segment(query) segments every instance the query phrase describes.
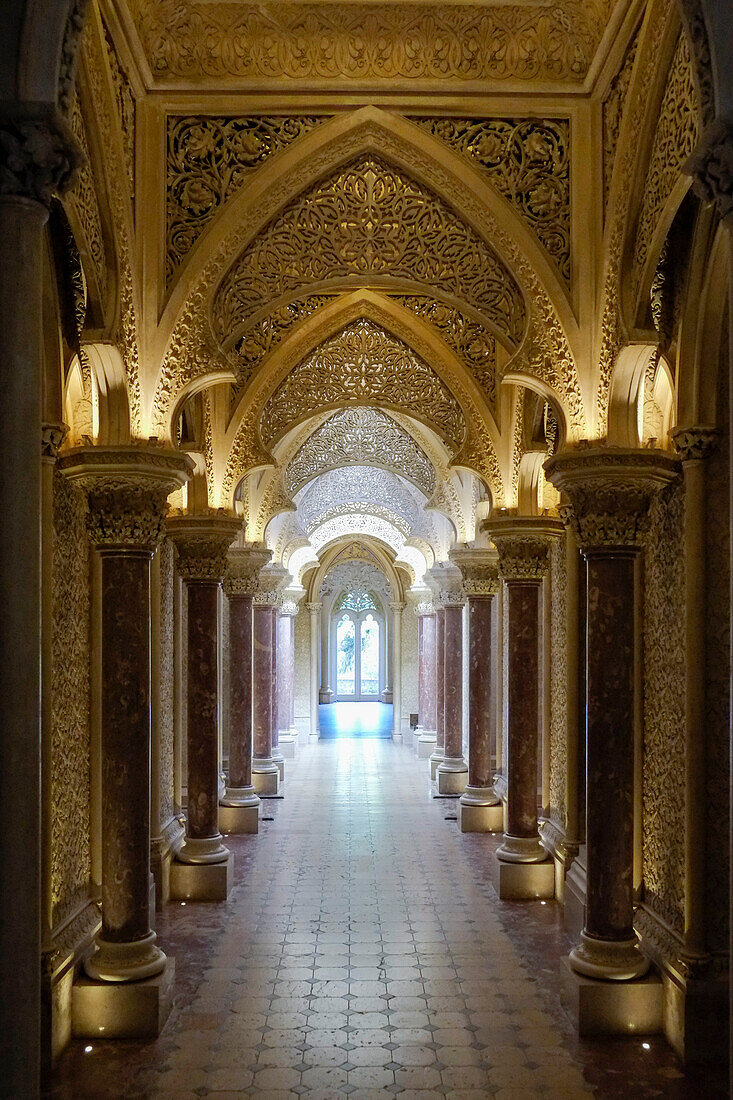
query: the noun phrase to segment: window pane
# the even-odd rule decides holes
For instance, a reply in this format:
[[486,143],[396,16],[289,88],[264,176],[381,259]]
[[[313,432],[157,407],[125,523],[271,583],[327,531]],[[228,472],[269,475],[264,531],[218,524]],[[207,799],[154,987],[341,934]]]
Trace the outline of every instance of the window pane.
[[344,616],[337,625],[336,655],[337,665],[337,684],[336,689],[338,695],[354,695],[356,690],[355,675],[355,625],[351,618]]
[[371,615],[367,615],[361,624],[361,694],[366,695],[377,695],[379,691],[379,622]]

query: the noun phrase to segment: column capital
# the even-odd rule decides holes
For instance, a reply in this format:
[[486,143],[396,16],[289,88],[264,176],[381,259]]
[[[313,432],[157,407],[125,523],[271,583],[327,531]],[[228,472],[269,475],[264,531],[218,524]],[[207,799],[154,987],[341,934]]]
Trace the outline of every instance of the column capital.
[[316,614],[321,611],[322,605],[321,601],[310,601],[306,602],[305,606],[311,614]]
[[406,603],[402,601],[390,601],[388,607],[393,613],[397,613],[402,611],[406,607]]
[[552,518],[519,516],[510,514],[492,517],[482,522],[481,529],[489,535],[498,553],[498,571],[504,581],[541,581],[549,567],[549,551],[552,539],[563,535],[563,527],[560,521]]
[[55,423],[45,422],[42,424],[41,457],[44,462],[55,463],[58,458],[60,449],[65,441],[69,428],[65,423],[61,422]]
[[300,586],[288,586],[283,590],[280,604],[278,608],[278,612],[280,616],[293,618],[297,616],[298,612],[298,605],[305,594],[305,589]]
[[415,613],[418,618],[423,618],[435,614],[435,608],[432,599],[424,597],[415,605]]
[[450,559],[459,569],[463,578],[463,590],[467,598],[485,598],[494,596],[498,590],[499,581],[498,568],[498,556],[496,551],[492,549],[461,547],[450,551]]
[[168,535],[177,550],[177,565],[179,573],[185,582],[221,583],[227,568],[227,554],[232,542],[242,529],[242,520],[238,517],[214,513],[206,515],[183,515],[172,518],[168,523]]
[[23,198],[35,201],[48,208],[55,193],[63,193],[73,184],[75,173],[84,160],[83,154],[68,125],[56,111],[43,116],[0,119],[0,198]]
[[59,470],[86,492],[88,501],[87,528],[91,542],[101,549],[141,549],[153,552],[164,536],[168,496],[188,481],[195,466],[189,456],[181,452],[148,447],[120,446],[113,447],[75,448],[62,455],[58,461]]
[[673,456],[655,449],[632,449],[605,447],[566,449],[545,462],[545,474],[555,487],[566,495],[572,508],[572,522],[581,550],[596,547],[634,548],[640,546],[644,535],[650,503],[656,492],[668,485],[679,475],[680,464]]
[[672,432],[672,437],[676,451],[683,465],[690,462],[703,461],[709,457],[715,449],[717,445],[719,433],[715,427],[696,425],[698,426],[679,427]]
[[434,603],[436,611],[443,610],[448,606],[462,606],[465,601],[463,589],[461,572],[452,561],[435,563],[426,573],[425,578],[434,594]]
[[258,590],[254,596],[254,604],[258,606],[266,606],[277,607],[280,599],[280,594],[290,577],[288,570],[281,566],[271,562],[260,571]]
[[271,551],[262,545],[254,543],[231,547],[228,552],[226,572],[224,578],[224,590],[229,599],[245,596],[254,597],[259,588],[259,576],[263,567],[267,565],[271,558]]
[[714,121],[706,128],[696,149],[684,166],[685,173],[693,178],[693,189],[698,197],[704,202],[715,204],[719,216],[723,221],[733,213],[733,115],[728,115]]

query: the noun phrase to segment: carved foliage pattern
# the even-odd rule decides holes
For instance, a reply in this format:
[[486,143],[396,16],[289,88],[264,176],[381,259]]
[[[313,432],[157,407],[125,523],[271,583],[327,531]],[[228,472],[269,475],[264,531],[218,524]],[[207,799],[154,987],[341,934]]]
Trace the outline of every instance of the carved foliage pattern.
[[398,518],[397,526],[408,536],[410,529],[421,527],[421,514],[415,497],[395,474],[379,468],[353,466],[326,472],[307,487],[298,503],[298,514],[307,533],[324,520],[326,513],[333,514],[333,509],[340,506],[352,511],[372,510],[376,507],[386,509]]
[[174,607],[175,551],[171,542],[165,538],[160,547],[160,622],[159,679],[160,797],[160,827],[168,823],[175,812],[174,797]]
[[268,444],[305,416],[320,407],[347,403],[362,404],[382,402],[387,405],[408,410],[418,409],[450,443],[454,451],[459,449],[465,434],[465,427],[460,406],[428,365],[400,340],[369,320],[361,319],[350,324],[327,340],[289,374],[265,405],[260,424],[262,438]]
[[135,98],[130,83],[124,70],[121,65],[112,38],[105,27],[105,42],[109,67],[114,89],[119,128],[121,137],[130,197],[134,200],[135,188],[135,151],[136,111]]
[[276,346],[291,328],[314,313],[333,299],[331,295],[310,295],[304,298],[282,305],[264,317],[260,318],[240,335],[229,357],[235,368],[239,385],[244,386],[261,360]]
[[62,920],[81,893],[85,893],[91,872],[90,833],[90,556],[85,527],[85,504],[83,494],[55,471],[53,485],[53,620],[52,631],[51,714],[52,895],[55,921]]
[[214,335],[223,343],[241,318],[272,299],[312,283],[351,276],[390,276],[434,285],[467,301],[484,314],[513,345],[519,342],[524,329],[526,312],[521,290],[498,255],[445,205],[436,195],[396,169],[368,155],[297,197],[242,254],[224,279],[213,304]]
[[435,5],[353,4],[285,4],[255,5],[183,0],[134,0],[134,18],[154,76],[170,81],[227,76],[258,81],[284,78],[288,80],[379,79],[414,81],[420,79],[465,81],[522,79],[583,81],[604,29],[610,6],[607,0],[569,0],[558,6],[507,4],[488,7],[456,5],[445,10]]
[[697,105],[688,42],[685,34],[681,32],[677,43],[660,109],[644,190],[644,195],[635,238],[634,275],[637,286],[658,219],[685,163],[691,155],[697,143],[699,130]]
[[84,154],[86,162],[79,169],[73,187],[68,194],[67,200],[73,207],[84,234],[86,247],[93,267],[93,272],[85,271],[87,278],[92,274],[97,284],[97,296],[103,305],[106,300],[108,279],[107,272],[107,259],[102,226],[102,222],[94,177],[91,166],[91,158],[78,95],[74,92],[71,105],[70,126]]
[[567,663],[566,626],[567,614],[567,569],[565,539],[552,540],[550,551],[550,632],[551,658],[550,709],[550,818],[560,829],[565,830],[567,824],[565,797],[568,762],[567,757]]
[[638,45],[638,32],[628,47],[621,67],[612,82],[603,103],[602,112],[603,138],[603,165],[604,209],[607,204],[610,190],[616,151],[626,99],[630,83]]
[[307,439],[287,467],[284,479],[286,491],[293,496],[309,479],[336,467],[346,465],[388,465],[418,485],[428,498],[434,492],[436,483],[435,472],[428,458],[409,433],[381,410],[370,408],[347,408],[333,415]]
[[646,542],[644,602],[644,652],[645,674],[643,770],[643,853],[645,902],[677,931],[682,931],[684,916],[684,830],[679,826],[684,820],[684,787],[679,778],[684,775],[685,677],[684,548],[684,484],[679,480],[654,498],[649,511],[649,530]]
[[166,281],[169,282],[205,228],[230,197],[243,187],[251,173],[268,158],[317,125],[327,117],[292,116],[288,117],[267,116],[245,117],[168,116],[167,121],[166,242]]
[[569,119],[501,119],[489,120],[438,118],[422,118],[414,121],[477,165],[491,184],[517,209],[552,257],[567,285],[571,283],[570,124]]

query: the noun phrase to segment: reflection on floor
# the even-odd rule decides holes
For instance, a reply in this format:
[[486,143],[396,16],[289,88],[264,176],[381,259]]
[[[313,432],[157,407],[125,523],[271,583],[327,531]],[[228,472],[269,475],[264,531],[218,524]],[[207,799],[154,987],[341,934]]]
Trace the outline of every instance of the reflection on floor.
[[404,746],[380,739],[340,740],[304,746],[294,762],[288,761],[284,800],[269,802],[259,836],[228,837],[235,858],[235,886],[228,903],[169,905],[155,921],[161,944],[176,959],[176,1004],[162,1036],[154,1043],[73,1041],[60,1063],[51,1095],[57,1100],[242,1098],[332,1100],[399,1096],[401,1100],[429,1100],[434,1097],[510,1100],[578,1100],[594,1096],[638,1099],[726,1096],[723,1074],[684,1075],[662,1038],[579,1042],[559,1000],[561,958],[569,949],[557,904],[499,903],[492,882],[497,837],[461,834],[441,803],[431,799],[426,765]]
[[338,702],[319,706],[320,738],[326,740],[338,738],[356,738],[369,737],[390,738],[392,733],[393,705],[377,702]]

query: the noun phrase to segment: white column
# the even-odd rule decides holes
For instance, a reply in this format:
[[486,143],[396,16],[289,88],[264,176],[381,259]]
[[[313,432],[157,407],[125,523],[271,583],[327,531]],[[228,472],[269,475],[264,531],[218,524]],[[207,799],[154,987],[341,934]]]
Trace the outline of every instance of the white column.
[[392,659],[391,663],[392,673],[393,719],[393,729],[392,738],[394,742],[402,743],[401,717],[401,619],[403,610],[406,605],[402,602],[391,602],[389,606],[392,613]]
[[316,742],[319,738],[319,687],[320,681],[319,676],[320,620],[321,602],[313,602],[305,604],[310,614],[310,706],[311,712],[309,742]]

